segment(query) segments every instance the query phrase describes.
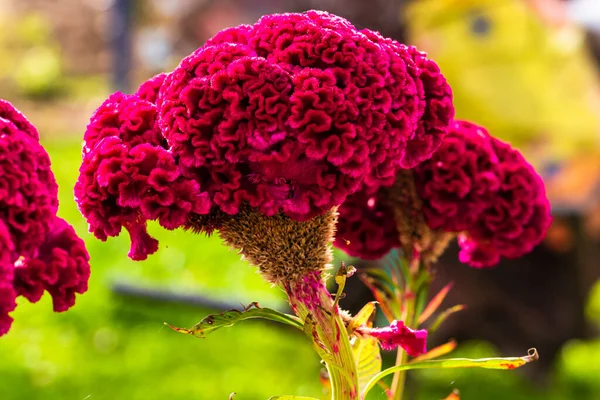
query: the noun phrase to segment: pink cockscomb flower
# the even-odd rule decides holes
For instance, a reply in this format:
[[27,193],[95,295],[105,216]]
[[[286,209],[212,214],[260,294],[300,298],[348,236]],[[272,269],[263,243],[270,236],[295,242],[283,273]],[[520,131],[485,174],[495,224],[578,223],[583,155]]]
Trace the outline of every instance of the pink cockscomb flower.
[[110,236],[117,236],[124,226],[131,236],[132,245],[129,255],[133,260],[142,260],[157,250],[159,243],[146,232],[147,221],[156,220],[166,229],[175,229],[184,225],[191,213],[206,214],[210,211],[210,201],[206,192],[201,191],[199,182],[183,177],[172,153],[163,147],[162,137],[155,123],[156,109],[154,105],[135,96],[115,93],[95,112],[86,132],[82,164],[78,181],[75,187],[75,194],[80,210],[89,223],[90,230],[98,239],[105,240]]
[[26,117],[9,102],[0,98],[0,118],[7,120],[11,122],[16,126],[18,130],[26,134],[36,141],[39,141],[39,134],[36,128],[28,121]]
[[384,256],[393,248],[400,246],[400,240],[393,215],[393,211],[379,192],[369,195],[364,189],[346,198],[345,202],[339,207],[338,211],[341,217],[338,223],[335,242],[335,246],[352,256],[370,260],[378,259]]
[[11,239],[9,231],[4,223],[0,218],[0,337],[8,332],[13,321],[9,314],[16,308],[16,304],[15,300],[17,295],[13,285],[14,271],[14,262],[12,261],[15,249]]
[[387,327],[381,328],[358,328],[359,333],[368,335],[377,339],[381,347],[385,350],[392,350],[398,347],[402,348],[409,355],[415,357],[427,352],[426,345],[428,332],[425,330],[414,330],[405,326],[404,322],[395,320]]
[[155,104],[158,96],[159,91],[167,75],[166,73],[160,73],[151,78],[140,85],[140,86],[135,94],[142,100]]
[[[405,163],[414,163],[432,156],[453,114],[450,90],[443,77],[424,56],[407,47],[379,44],[380,38],[357,31],[348,21],[324,12],[310,11],[304,14],[267,15],[253,25],[230,28],[218,34],[204,46],[182,61],[178,68],[166,77],[158,96],[159,125],[186,176],[198,180],[207,188],[216,207],[229,214],[236,214],[244,201],[269,216],[281,212],[297,220],[306,220],[342,203],[347,196],[357,190],[363,179],[371,185],[393,178],[396,170]],[[428,146],[420,145],[435,128],[439,137]],[[447,107],[443,109],[429,99],[440,95]],[[438,125],[422,120],[436,119]],[[418,129],[424,123],[432,129]]]
[[14,286],[17,294],[23,296],[32,302],[38,302],[45,290],[52,296],[54,311],[59,312],[66,311],[75,304],[75,297],[76,293],[84,294],[87,290],[87,285],[90,274],[89,257],[83,242],[77,235],[72,227],[62,219],[56,217],[50,233],[40,247],[39,254],[36,258],[27,258],[17,261],[14,271]]
[[16,125],[4,118],[0,118],[0,218],[4,223],[10,235],[15,248],[15,255],[35,257],[40,243],[45,239],[58,206],[57,193],[57,186],[50,168],[50,159],[41,145],[26,132],[21,131]]
[[75,293],[85,293],[90,273],[89,257],[83,242],[76,234],[72,227],[56,216],[58,206],[57,187],[48,155],[38,141],[38,132],[25,117],[8,102],[0,99],[0,335],[7,333],[13,321],[9,313],[16,308],[16,297],[23,296],[33,302],[38,301],[45,290],[53,297],[54,311],[65,311],[75,304]]
[[473,227],[459,236],[459,242],[461,249],[459,256],[461,261],[476,267],[486,267],[496,264],[501,257],[510,258],[518,258],[529,252],[542,241],[551,223],[550,205],[545,192],[543,181],[533,168],[523,157],[520,153],[509,145],[491,137],[491,142],[499,160],[498,169],[499,184],[493,199],[475,222]]
[[[340,206],[338,231],[344,233],[343,237],[337,236],[335,245],[355,256],[371,259],[397,246],[389,237],[368,245],[373,239],[367,224],[358,224],[354,222],[373,217],[369,202],[380,205],[376,222],[395,220],[396,228],[394,232],[390,229],[388,235],[399,239],[397,243],[415,240],[412,236],[420,229],[410,225],[411,220],[421,219],[429,231],[459,234],[460,260],[475,267],[494,266],[502,257],[516,258],[532,250],[543,238],[551,220],[550,209],[542,180],[516,149],[490,136],[484,128],[465,121],[455,121],[438,151],[429,159],[409,171],[415,190],[417,206],[395,201],[398,191],[385,188],[370,196],[364,190],[349,197],[348,201],[351,207]],[[399,227],[398,214],[409,223],[404,227]],[[349,236],[359,239],[346,243],[343,239]]]

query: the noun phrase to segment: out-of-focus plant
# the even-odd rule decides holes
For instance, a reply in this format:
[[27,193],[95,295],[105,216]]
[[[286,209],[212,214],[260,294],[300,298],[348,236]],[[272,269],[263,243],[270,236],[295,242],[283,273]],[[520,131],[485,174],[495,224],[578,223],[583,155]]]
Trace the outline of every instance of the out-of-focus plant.
[[60,48],[52,35],[52,29],[48,22],[41,14],[32,12],[13,19],[2,21],[4,34],[0,34],[0,47],[5,56],[0,62],[0,77],[6,77],[21,94],[34,98],[47,97],[57,95],[62,87],[62,64]]
[[45,150],[40,144],[37,130],[25,117],[8,102],[0,99],[0,336],[6,334],[12,325],[13,319],[9,314],[17,307],[16,298],[21,296],[34,303],[40,300],[45,291],[52,295],[54,312],[65,311],[74,305],[76,294],[86,292],[90,273],[89,256],[83,242],[67,222],[57,217],[58,201],[58,187],[50,167],[50,160]]
[[[295,316],[251,304],[246,308],[208,316],[191,329],[173,328],[200,337],[248,318],[262,318],[287,324],[304,331],[327,368],[330,396],[335,399],[361,399],[387,375],[395,374],[394,386],[386,391],[396,398],[402,397],[405,370],[429,368],[516,368],[537,358],[535,350],[525,357],[478,359],[437,359],[454,346],[426,351],[427,331],[417,326],[434,312],[444,293],[422,308],[431,274],[431,264],[455,233],[460,233],[464,259],[478,266],[490,265],[500,257],[516,257],[540,241],[549,221],[548,208],[538,177],[518,153],[472,124],[451,121],[454,113],[450,89],[435,63],[416,50],[366,30],[357,30],[350,22],[327,13],[312,11],[302,14],[267,15],[253,25],[225,29],[185,59],[172,73],[158,75],[142,85],[135,95],[113,94],[94,112],[84,136],[83,160],[74,194],[97,239],[117,236],[124,227],[131,237],[130,259],[142,260],[157,250],[159,242],[147,233],[146,222],[155,220],[166,229],[184,228],[202,234],[217,231],[223,240],[259,269],[265,279],[285,292]],[[325,286],[339,211],[342,247],[348,251],[355,244],[372,254],[371,242],[382,250],[400,246],[403,254],[390,277],[381,272],[373,283],[390,324],[386,327],[373,326],[376,304],[370,302],[354,317],[339,308],[347,278],[356,272],[343,264],[335,276],[337,291],[332,295]],[[381,222],[385,245],[369,236],[378,229],[362,230],[360,222],[348,217],[347,206],[354,206],[366,216],[379,204],[392,210]],[[380,349],[400,349],[397,365],[382,372]],[[441,150],[441,157],[454,156],[457,168],[434,159]],[[475,137],[465,144],[451,138],[464,131]],[[357,239],[343,238],[347,231],[357,235]],[[382,283],[389,283],[390,296],[384,291]]]

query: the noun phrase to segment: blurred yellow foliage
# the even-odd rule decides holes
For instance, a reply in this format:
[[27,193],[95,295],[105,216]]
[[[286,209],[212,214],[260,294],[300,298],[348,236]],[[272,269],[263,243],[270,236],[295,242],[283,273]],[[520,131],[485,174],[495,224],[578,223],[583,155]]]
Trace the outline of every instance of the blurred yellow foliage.
[[406,9],[410,41],[429,54],[439,65],[454,90],[457,118],[472,120],[487,127],[493,135],[511,142],[521,148],[536,166],[572,157],[584,153],[600,154],[600,88],[597,71],[586,51],[583,32],[568,24],[555,24],[543,18],[523,0],[422,0],[413,2]]

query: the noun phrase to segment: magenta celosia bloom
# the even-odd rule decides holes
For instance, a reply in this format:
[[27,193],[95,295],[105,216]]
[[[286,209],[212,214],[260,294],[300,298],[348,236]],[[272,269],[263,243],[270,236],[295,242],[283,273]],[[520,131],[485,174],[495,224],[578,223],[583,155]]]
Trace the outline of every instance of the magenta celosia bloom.
[[77,235],[72,227],[62,219],[56,217],[51,230],[45,241],[41,244],[38,256],[34,258],[27,258],[17,261],[14,271],[14,285],[16,292],[35,304],[40,298],[45,290],[52,296],[54,311],[59,312],[66,311],[75,304],[75,293],[84,294],[87,290],[87,284],[90,274],[89,257],[83,241]]
[[156,109],[154,105],[135,96],[115,93],[94,113],[84,136],[83,160],[78,181],[75,187],[75,194],[80,210],[89,222],[90,230],[98,239],[105,240],[110,236],[117,236],[124,226],[130,233],[132,244],[129,256],[136,260],[142,260],[157,250],[158,242],[149,236],[146,230],[147,221],[156,220],[166,229],[175,229],[184,225],[190,213],[205,214],[210,211],[210,201],[206,192],[201,191],[198,181],[183,178],[172,152],[162,147],[164,142],[156,124]]
[[359,333],[369,335],[377,339],[381,347],[386,350],[392,350],[398,347],[402,348],[409,355],[415,357],[427,352],[426,345],[428,332],[425,330],[414,330],[406,327],[403,321],[393,320],[389,327],[381,328],[359,328]]
[[529,163],[523,158],[521,154],[509,145],[494,138],[490,138],[499,162],[499,185],[493,200],[476,221],[473,227],[459,237],[461,247],[460,260],[476,267],[484,267],[496,264],[501,257],[517,258],[529,252],[542,241],[551,223],[550,205],[546,196],[542,180]]
[[141,99],[149,102],[155,104],[157,99],[160,88],[164,81],[167,74],[165,73],[160,73],[146,81],[140,86],[135,94]]
[[[118,234],[124,226],[132,236],[131,258],[143,259],[157,249],[158,243],[146,233],[146,221],[156,219],[169,230],[182,225],[201,231],[209,231],[218,226],[221,216],[237,214],[243,203],[269,216],[282,212],[294,220],[307,220],[339,205],[363,183],[374,192],[380,185],[391,182],[400,167],[412,166],[431,156],[441,141],[453,116],[450,88],[434,63],[413,48],[406,47],[369,31],[359,31],[346,20],[323,12],[310,11],[304,14],[267,15],[254,24],[225,29],[181,62],[172,73],[157,75],[141,85],[135,95],[114,94],[94,113],[86,131],[83,160],[75,192],[80,209],[89,222],[91,231],[102,240]],[[150,162],[144,161],[144,172],[138,172],[140,155],[152,151],[166,160],[173,179],[167,187],[147,186]],[[138,158],[132,158],[134,149],[144,143],[153,146],[137,150]]]
[[[476,267],[485,267],[497,264],[501,257],[516,258],[530,251],[543,239],[551,220],[549,203],[546,197],[542,180],[516,149],[490,136],[485,129],[469,122],[456,121],[437,152],[428,160],[420,164],[412,170],[417,193],[422,203],[421,210],[429,229],[458,233],[461,248],[460,261]],[[394,214],[387,198],[391,193],[384,188],[371,195],[365,190],[355,193],[340,208],[338,230],[335,245],[351,255],[368,259],[377,258],[399,244],[389,237],[398,238],[399,232],[384,222],[394,220]],[[366,222],[356,223],[368,218],[376,224],[382,224],[388,233],[385,238],[375,242],[374,226]],[[373,205],[377,205],[377,217],[373,219]],[[348,236],[356,239],[346,242]]]
[[15,108],[12,104],[5,100],[0,99],[0,118],[7,120],[11,122],[16,126],[18,130],[26,134],[36,141],[39,141],[39,134],[37,130],[26,118],[22,113]]
[[484,129],[468,122],[456,121],[443,144],[430,160],[423,163],[414,169],[415,184],[420,198],[423,202],[423,212],[430,228],[451,232],[459,232],[471,229],[486,208],[496,200],[496,195],[500,186],[500,165],[489,135]]
[[9,329],[13,321],[9,314],[16,308],[16,300],[17,295],[13,286],[14,272],[14,266],[11,260],[15,249],[11,239],[9,231],[4,223],[0,218],[0,336],[4,335]]
[[[12,242],[15,248],[15,255],[35,257],[40,243],[44,240],[49,231],[51,222],[57,210],[57,186],[50,168],[50,159],[41,145],[26,132],[21,131],[16,125],[6,119],[0,118],[0,218],[4,223],[10,234]],[[14,114],[18,113],[15,109]]]
[[335,246],[343,250],[352,256],[368,259],[379,259],[389,252],[391,248],[399,247],[400,243],[395,222],[392,211],[378,192],[370,196],[364,189],[350,196],[346,200],[339,208],[341,220],[338,222],[336,235]]
[[93,114],[84,134],[84,142],[83,151],[84,155],[89,154],[102,139],[109,137],[116,137],[122,140],[127,146],[132,147],[143,143],[155,146],[162,146],[166,144],[156,123],[156,105],[141,99],[135,95],[128,95],[117,92],[109,97]]
[[50,160],[44,148],[39,144],[37,131],[29,121],[8,102],[0,100],[0,336],[8,332],[13,321],[9,313],[16,309],[16,296],[23,296],[33,302],[38,302],[45,290],[52,296],[55,311],[65,311],[75,304],[75,293],[85,293],[90,273],[89,257],[82,240],[78,238],[71,226],[56,216],[58,206],[57,185],[50,167]]
[[[269,216],[281,211],[294,219],[305,220],[339,204],[366,179],[371,184],[390,179],[402,163],[415,163],[429,157],[441,140],[428,140],[429,131],[418,128],[427,115],[434,115],[440,126],[448,124],[453,112],[449,87],[438,70],[436,80],[430,76],[434,70],[423,56],[404,46],[379,44],[368,35],[358,31],[346,20],[321,12],[311,11],[304,14],[267,15],[253,25],[230,28],[220,33],[186,59],[165,80],[158,95],[159,124],[186,177],[202,181],[201,185],[207,188],[216,206],[226,213],[235,214],[243,201]],[[430,98],[442,93],[447,108],[432,107]],[[420,143],[431,142],[429,147]]]

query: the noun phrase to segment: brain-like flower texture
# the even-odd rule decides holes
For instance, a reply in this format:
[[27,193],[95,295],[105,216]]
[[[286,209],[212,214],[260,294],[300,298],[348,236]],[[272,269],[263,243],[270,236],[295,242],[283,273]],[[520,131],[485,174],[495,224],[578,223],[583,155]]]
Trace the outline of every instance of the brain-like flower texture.
[[[219,227],[220,216],[236,215],[245,204],[269,217],[281,213],[296,221],[306,221],[339,205],[362,185],[374,190],[381,185],[392,182],[398,168],[413,166],[430,157],[442,141],[453,115],[451,91],[436,65],[415,49],[384,38],[375,32],[358,30],[348,21],[324,12],[310,11],[306,13],[266,15],[254,24],[225,29],[182,61],[171,73],[158,75],[143,84],[135,95],[114,94],[93,115],[85,135],[84,157],[76,195],[81,210],[90,224],[90,230],[101,240],[117,235],[123,226],[130,231],[133,244],[130,256],[141,260],[156,250],[158,244],[146,234],[146,221],[156,219],[167,229],[182,227],[208,231]],[[151,151],[157,154],[151,158],[165,161],[151,168],[169,168],[173,180],[164,186],[148,184],[151,162],[139,158]],[[144,143],[147,148],[134,150]]]
[[50,160],[44,148],[38,143],[38,131],[25,117],[8,102],[0,99],[0,335],[7,333],[13,321],[9,314],[15,309],[17,296],[21,295],[36,303],[46,290],[52,297],[55,311],[64,311],[75,304],[75,293],[84,293],[87,289],[87,282],[90,274],[89,257],[82,240],[78,238],[71,226],[56,216],[58,206],[57,185],[50,167]]
[[400,243],[413,241],[411,234],[415,231],[414,226],[407,229],[386,229],[391,237],[386,237],[372,244],[375,228],[362,219],[373,221],[373,214],[376,209],[378,221],[398,220],[396,214],[401,213],[403,220],[411,220],[416,212],[430,231],[459,233],[459,243],[461,247],[460,260],[475,267],[491,266],[499,262],[501,257],[517,258],[532,250],[543,239],[551,221],[550,208],[541,179],[518,151],[509,145],[490,136],[485,129],[469,122],[455,121],[449,133],[440,147],[430,160],[425,161],[410,171],[403,171],[402,176],[409,175],[415,190],[417,205],[398,200],[397,190],[383,188],[373,194],[363,191],[350,196],[347,202],[340,207],[339,230],[336,245],[354,256],[370,259],[379,257]]

